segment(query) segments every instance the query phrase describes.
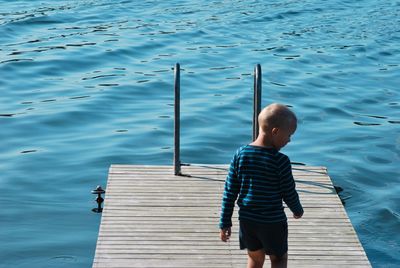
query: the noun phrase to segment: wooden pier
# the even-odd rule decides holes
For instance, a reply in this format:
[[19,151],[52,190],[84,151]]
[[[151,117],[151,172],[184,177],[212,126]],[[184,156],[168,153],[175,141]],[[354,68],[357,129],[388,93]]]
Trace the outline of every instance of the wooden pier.
[[[93,268],[135,268],[139,267],[152,268],[161,267],[168,268],[229,268],[227,267],[244,268],[247,261],[246,252],[239,250],[238,240],[237,208],[233,221],[233,233],[230,243],[220,242],[218,225],[221,200],[227,169],[227,165],[182,166],[183,176],[174,176],[174,166],[151,166],[111,165],[106,191],[105,204],[102,216]],[[293,219],[289,210],[285,209],[289,219],[289,267],[371,267],[371,266],[328,175],[325,167],[292,166],[297,188],[305,211],[304,218],[297,220]],[[267,260],[265,267],[270,267]]]

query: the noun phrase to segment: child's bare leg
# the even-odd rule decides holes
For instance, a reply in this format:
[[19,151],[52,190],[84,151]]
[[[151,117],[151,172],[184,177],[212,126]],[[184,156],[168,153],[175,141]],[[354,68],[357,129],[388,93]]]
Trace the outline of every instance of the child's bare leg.
[[248,261],[247,268],[262,268],[265,260],[265,252],[262,248],[261,250],[253,251],[248,251]]
[[271,255],[269,256],[271,261],[271,268],[286,268],[287,266],[287,264],[288,256],[286,252],[284,255],[280,257],[273,255]]

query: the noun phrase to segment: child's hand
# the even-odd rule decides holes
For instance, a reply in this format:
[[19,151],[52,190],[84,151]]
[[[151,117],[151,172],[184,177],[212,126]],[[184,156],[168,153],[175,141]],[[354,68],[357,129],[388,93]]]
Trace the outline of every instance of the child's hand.
[[227,228],[221,229],[220,232],[220,237],[223,242],[227,242],[229,239],[231,235],[231,227],[229,227]]
[[293,214],[293,217],[296,219],[300,219],[303,215],[303,213],[301,214]]

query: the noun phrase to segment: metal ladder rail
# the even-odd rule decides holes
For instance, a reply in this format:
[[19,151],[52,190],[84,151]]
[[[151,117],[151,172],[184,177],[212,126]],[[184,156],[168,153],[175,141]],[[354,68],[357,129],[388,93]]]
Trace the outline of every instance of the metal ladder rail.
[[[174,168],[174,175],[181,175],[181,166],[182,164],[180,160],[180,64],[176,62],[174,69],[174,154],[173,158]],[[258,115],[261,110],[262,82],[262,78],[261,65],[257,64],[254,69],[254,87],[253,110],[253,141],[257,138],[259,132]]]

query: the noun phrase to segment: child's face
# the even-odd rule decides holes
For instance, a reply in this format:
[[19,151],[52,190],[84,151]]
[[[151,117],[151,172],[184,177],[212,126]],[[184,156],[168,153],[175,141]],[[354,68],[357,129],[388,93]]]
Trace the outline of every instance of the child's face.
[[278,151],[282,148],[288,143],[290,142],[290,139],[296,130],[297,126],[297,122],[293,121],[288,128],[273,128],[272,131],[272,139],[273,147]]

